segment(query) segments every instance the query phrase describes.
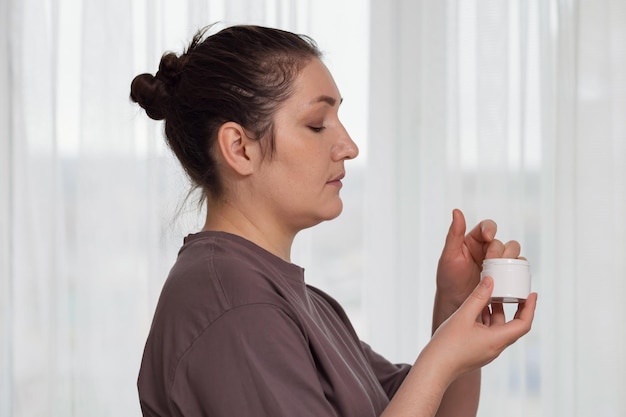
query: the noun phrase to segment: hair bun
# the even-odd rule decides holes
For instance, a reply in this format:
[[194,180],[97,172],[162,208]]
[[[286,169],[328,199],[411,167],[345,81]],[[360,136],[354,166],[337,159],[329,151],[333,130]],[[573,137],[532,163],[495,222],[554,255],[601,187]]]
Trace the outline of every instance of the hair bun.
[[183,60],[173,53],[166,53],[161,59],[158,72],[156,73],[155,78],[163,82],[168,90],[172,90],[176,88],[184,65]]
[[149,117],[155,120],[162,120],[166,118],[167,112],[171,98],[178,84],[181,72],[184,65],[183,60],[173,53],[169,53],[164,55],[161,59],[158,72],[154,75],[147,73],[141,74],[135,77],[131,84],[131,89],[130,98],[144,109]]

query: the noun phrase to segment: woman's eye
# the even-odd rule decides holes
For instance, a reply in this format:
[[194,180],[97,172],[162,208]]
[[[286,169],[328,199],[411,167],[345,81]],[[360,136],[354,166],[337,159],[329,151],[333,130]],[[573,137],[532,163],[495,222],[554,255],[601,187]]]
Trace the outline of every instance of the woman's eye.
[[319,133],[323,130],[326,128],[323,126],[318,126],[320,127],[314,126],[308,126],[311,130],[317,133]]

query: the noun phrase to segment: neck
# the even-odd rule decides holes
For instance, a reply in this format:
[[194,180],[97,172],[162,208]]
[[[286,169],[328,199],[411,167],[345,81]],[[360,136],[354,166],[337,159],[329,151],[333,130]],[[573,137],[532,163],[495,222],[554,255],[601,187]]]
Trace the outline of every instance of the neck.
[[233,204],[229,201],[221,201],[218,203],[210,200],[207,204],[207,212],[206,221],[202,231],[218,231],[230,233],[244,238],[252,242],[287,262],[291,262],[291,249],[296,233],[285,231],[272,222],[259,216],[254,215],[254,210],[242,210],[240,205]]

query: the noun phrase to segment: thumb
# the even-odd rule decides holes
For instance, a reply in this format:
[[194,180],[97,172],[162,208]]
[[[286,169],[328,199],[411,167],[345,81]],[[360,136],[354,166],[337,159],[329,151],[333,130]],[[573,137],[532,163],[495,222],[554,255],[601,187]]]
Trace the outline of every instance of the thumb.
[[452,221],[447,235],[444,248],[444,252],[452,250],[452,251],[457,250],[462,247],[465,241],[466,222],[463,213],[458,209],[454,209],[452,213]]
[[489,304],[490,299],[493,289],[493,279],[486,275],[475,288],[462,305],[459,310],[463,312],[462,314],[468,316],[471,320],[475,320],[482,312],[485,307]]

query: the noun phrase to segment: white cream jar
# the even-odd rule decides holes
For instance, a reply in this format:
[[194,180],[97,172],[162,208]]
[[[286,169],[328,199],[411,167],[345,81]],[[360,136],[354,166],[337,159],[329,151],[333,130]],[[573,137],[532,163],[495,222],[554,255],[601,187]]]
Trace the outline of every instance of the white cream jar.
[[494,285],[490,302],[503,303],[517,303],[525,301],[530,293],[531,285],[531,275],[528,261],[521,259],[498,258],[484,259],[481,275],[481,280],[486,276],[492,277]]

